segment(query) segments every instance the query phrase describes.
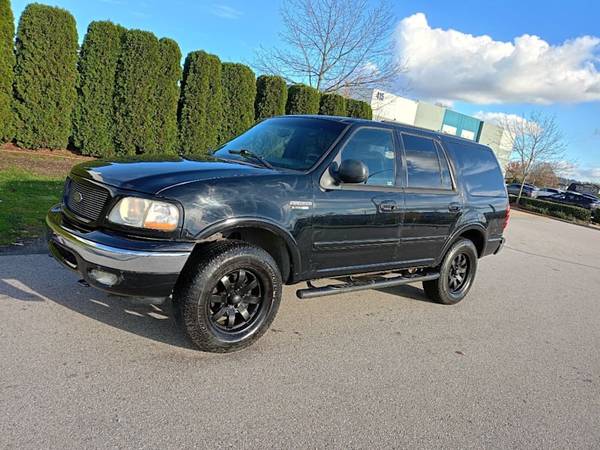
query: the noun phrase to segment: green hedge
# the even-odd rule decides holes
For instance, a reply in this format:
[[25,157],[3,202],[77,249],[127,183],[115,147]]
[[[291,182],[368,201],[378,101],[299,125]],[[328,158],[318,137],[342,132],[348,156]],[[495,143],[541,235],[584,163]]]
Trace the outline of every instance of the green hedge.
[[[586,209],[575,206],[526,197],[521,197],[518,207],[542,214],[569,220],[575,220],[587,222],[591,221],[591,211]],[[515,203],[517,198],[516,196],[509,196],[510,203]]]
[[117,66],[121,51],[121,43],[125,28],[108,21],[98,21],[90,23],[81,48],[78,65],[79,75],[78,98],[73,121],[73,144],[85,155],[105,157],[115,154],[115,130],[113,105],[114,101],[115,78],[117,71]]
[[342,96],[338,94],[322,94],[320,104],[319,114],[323,115],[340,116],[346,116],[347,111],[346,104],[346,99]]
[[592,221],[596,223],[600,224],[600,208],[596,209],[595,209],[592,215]]
[[222,63],[223,112],[223,122],[219,139],[220,144],[226,142],[242,133],[252,126],[254,122],[254,104],[256,93],[256,79],[252,70],[246,65],[234,63]]
[[372,118],[372,109],[370,105],[366,102],[358,100],[352,99],[346,99],[347,112],[347,116],[349,117],[366,119],[371,120]]
[[320,105],[320,94],[318,90],[309,86],[298,84],[289,87],[286,108],[286,114],[290,115],[305,114],[318,114]]
[[255,102],[255,120],[257,121],[266,118],[285,114],[285,108],[287,100],[287,87],[284,79],[278,76],[273,76],[263,75],[257,78],[257,92]]
[[121,57],[118,64],[115,85],[115,142],[116,152],[121,155],[131,155],[148,152],[153,152],[157,150],[156,138],[159,126],[156,114],[156,104],[155,97],[160,66],[160,58],[159,41],[152,33],[139,30],[127,30],[123,37]]
[[157,132],[156,137],[156,147],[154,151],[165,154],[177,154],[179,148],[178,141],[178,135],[177,114],[179,98],[179,85],[182,75],[182,71],[180,63],[182,55],[179,46],[173,39],[163,38],[159,42],[159,50],[160,64],[156,90],[156,104],[155,108]]
[[12,139],[14,135],[13,124],[12,99],[12,94],[14,74],[13,71],[15,63],[14,46],[13,42],[14,38],[14,19],[9,0],[0,0],[0,143],[8,141]]
[[180,140],[182,151],[186,154],[205,154],[217,146],[223,118],[221,64],[218,57],[202,51],[196,51],[188,54],[185,61],[179,109]]
[[76,84],[78,76],[77,71],[77,59],[78,41],[75,20],[70,13],[62,9],[39,4],[29,4],[20,17],[16,41],[16,58],[14,86],[16,120],[17,124],[15,136],[18,145],[30,148],[63,148],[67,146],[72,128],[72,114],[77,99]]

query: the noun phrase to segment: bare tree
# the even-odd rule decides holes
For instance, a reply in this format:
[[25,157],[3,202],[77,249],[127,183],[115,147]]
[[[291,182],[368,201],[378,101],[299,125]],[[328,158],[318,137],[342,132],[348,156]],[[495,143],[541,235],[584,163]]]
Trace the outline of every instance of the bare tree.
[[280,75],[289,82],[303,82],[324,92],[333,92],[340,91],[346,95],[361,88],[384,87],[392,82],[402,71],[402,65],[396,55],[390,38],[396,21],[391,7],[387,0],[380,0],[373,7],[368,0],[284,0],[280,11],[285,29],[280,35],[283,46],[267,49],[262,47],[256,52],[255,67],[260,72]]
[[518,168],[521,184],[516,204],[520,202],[524,186],[534,169],[543,163],[553,167],[554,171],[559,170],[564,157],[566,146],[565,141],[554,116],[535,111],[522,118],[506,117],[501,124],[508,136],[512,145],[514,157],[518,163],[514,166]]

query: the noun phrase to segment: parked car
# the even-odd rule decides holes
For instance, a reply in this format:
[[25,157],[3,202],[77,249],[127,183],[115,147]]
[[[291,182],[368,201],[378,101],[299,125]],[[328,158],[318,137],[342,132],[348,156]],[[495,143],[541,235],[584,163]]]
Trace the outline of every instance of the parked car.
[[540,188],[537,192],[537,198],[541,198],[550,196],[563,193],[565,192],[561,190],[556,188],[552,188],[544,187],[545,188]]
[[544,200],[551,201],[557,203],[561,203],[581,207],[587,209],[594,210],[600,207],[600,199],[594,196],[590,195],[581,194],[573,192],[566,192],[566,193],[551,195],[553,196],[544,197]]
[[568,187],[568,191],[576,192],[581,194],[585,194],[592,195],[596,197],[600,196],[600,186],[596,184],[590,183],[571,183]]
[[[527,183],[523,185],[522,196],[526,197],[537,198],[539,190],[536,186]],[[511,183],[506,186],[509,195],[518,196],[521,189],[521,183]]]
[[[89,285],[117,294],[172,299],[179,322],[191,340],[203,351],[224,352],[244,348],[263,334],[273,320],[279,306],[283,284],[308,283],[296,295],[303,299],[345,292],[422,282],[426,295],[442,304],[456,304],[466,296],[474,282],[479,258],[498,253],[504,244],[503,232],[509,219],[509,204],[499,164],[490,148],[464,139],[407,126],[349,118],[318,116],[292,116],[267,119],[218,149],[207,162],[182,158],[174,161],[87,162],[73,168],[66,182],[63,201],[48,212],[49,246],[56,259],[80,274]],[[316,287],[310,280],[344,277],[342,282]]]

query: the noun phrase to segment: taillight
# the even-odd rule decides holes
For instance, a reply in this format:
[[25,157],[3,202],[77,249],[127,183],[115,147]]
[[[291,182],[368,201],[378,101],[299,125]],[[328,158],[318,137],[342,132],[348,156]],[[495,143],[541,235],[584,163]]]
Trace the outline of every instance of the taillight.
[[506,210],[505,219],[504,217],[503,226],[503,231],[506,229],[509,223],[510,217],[510,204],[508,204]]

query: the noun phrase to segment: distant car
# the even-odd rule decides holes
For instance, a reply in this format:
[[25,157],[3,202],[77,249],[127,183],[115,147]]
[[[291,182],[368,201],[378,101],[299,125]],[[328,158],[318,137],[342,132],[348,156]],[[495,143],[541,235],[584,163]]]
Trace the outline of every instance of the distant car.
[[600,186],[592,183],[571,183],[568,187],[568,191],[576,192],[577,193],[591,195],[596,196],[600,196]]
[[[536,186],[527,183],[523,185],[523,189],[522,196],[526,197],[537,198],[539,190]],[[521,183],[513,183],[506,185],[509,196],[510,195],[518,196],[521,188]]]
[[564,192],[566,193],[551,195],[553,196],[544,197],[544,200],[553,202],[558,203],[567,204],[572,206],[576,206],[587,209],[594,210],[600,208],[600,199],[594,196],[590,195],[586,195],[573,192]]
[[545,188],[540,188],[538,192],[537,193],[537,198],[539,198],[551,196],[557,194],[561,194],[565,192],[561,190],[556,188],[551,188],[543,187]]

